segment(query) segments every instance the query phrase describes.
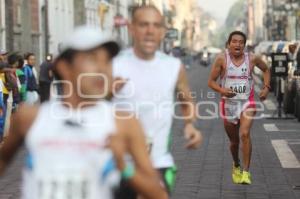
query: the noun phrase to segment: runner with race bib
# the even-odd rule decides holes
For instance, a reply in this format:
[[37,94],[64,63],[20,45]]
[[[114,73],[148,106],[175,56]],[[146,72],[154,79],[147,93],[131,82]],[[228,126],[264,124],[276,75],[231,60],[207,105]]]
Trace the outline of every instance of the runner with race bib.
[[[230,149],[232,154],[233,160],[232,179],[235,184],[252,184],[251,175],[249,170],[252,150],[250,131],[256,111],[256,107],[254,99],[254,84],[252,76],[253,69],[256,65],[263,73],[264,85],[259,95],[261,101],[265,100],[268,94],[270,86],[270,70],[264,61],[258,56],[245,51],[245,47],[247,39],[246,35],[242,32],[238,31],[234,31],[229,36],[227,43],[227,48],[224,53],[218,55],[212,67],[208,83],[209,87],[221,94],[222,98],[220,105],[221,115],[224,120],[224,126],[230,141]],[[240,140],[242,144],[243,162],[241,167],[239,157],[239,148]],[[220,78],[221,84],[216,81]]]
[[[138,121],[125,112],[115,111],[109,101],[105,100],[111,89],[111,59],[118,54],[119,46],[110,38],[109,34],[90,27],[78,27],[63,45],[63,50],[55,60],[54,69],[57,79],[62,80],[63,88],[63,95],[43,104],[39,107],[24,105],[14,114],[8,139],[0,150],[0,173],[1,175],[24,140],[27,154],[23,175],[23,199],[112,199],[114,186],[119,185],[120,179],[127,181],[142,197],[149,199],[167,199],[167,193],[160,184],[159,176],[151,165],[150,159],[147,151],[145,138],[141,127]],[[129,154],[134,161],[130,164],[125,161],[125,154]]]

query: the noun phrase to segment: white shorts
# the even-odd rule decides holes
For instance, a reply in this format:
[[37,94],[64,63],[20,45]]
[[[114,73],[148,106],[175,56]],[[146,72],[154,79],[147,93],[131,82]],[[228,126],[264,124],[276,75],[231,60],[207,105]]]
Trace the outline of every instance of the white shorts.
[[246,109],[251,108],[255,109],[255,102],[251,100],[234,100],[222,99],[221,104],[221,117],[225,120],[223,121],[229,122],[234,124],[238,124],[239,121],[242,113],[242,111],[243,113]]

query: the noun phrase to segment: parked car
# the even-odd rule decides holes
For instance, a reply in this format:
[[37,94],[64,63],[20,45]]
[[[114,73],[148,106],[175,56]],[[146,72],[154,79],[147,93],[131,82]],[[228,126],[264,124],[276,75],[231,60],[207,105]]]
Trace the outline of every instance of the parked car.
[[206,47],[203,47],[200,51],[197,56],[198,56],[200,64],[204,66],[209,66],[212,62],[212,61],[215,57],[218,54],[222,52],[222,50],[221,49],[210,46]]
[[296,88],[295,99],[294,108],[295,112],[294,113],[295,116],[298,120],[300,123],[300,74],[299,72],[296,82]]
[[173,48],[171,52],[172,53],[174,57],[180,58],[184,56],[185,56],[185,52],[184,49],[178,46],[177,46]]
[[300,43],[295,43],[295,50],[293,54],[291,54],[290,61],[288,67],[288,76],[285,80],[285,84],[283,100],[283,106],[284,112],[290,114],[294,114],[295,110],[295,104],[296,88],[297,80],[299,71],[297,65],[296,57],[299,56],[300,56]]
[[264,55],[265,55],[269,54],[271,49],[272,49],[273,42],[271,41],[263,41],[261,42],[256,46],[254,50],[255,54]]
[[[273,42],[271,41],[262,41],[255,47],[254,52],[257,55],[261,56],[262,59],[266,62],[269,67],[271,67],[271,57]],[[262,72],[259,68],[255,67],[254,69],[254,73],[259,76],[262,76],[263,73]]]
[[204,66],[209,66],[211,62],[211,54],[207,51],[202,51],[200,54],[200,64]]
[[295,82],[296,87],[296,91],[295,98],[294,103],[295,101],[295,109],[294,107],[295,112],[294,113],[296,117],[298,120],[299,122],[300,120],[300,50],[299,48],[296,56],[297,69],[295,73],[296,79],[296,84]]

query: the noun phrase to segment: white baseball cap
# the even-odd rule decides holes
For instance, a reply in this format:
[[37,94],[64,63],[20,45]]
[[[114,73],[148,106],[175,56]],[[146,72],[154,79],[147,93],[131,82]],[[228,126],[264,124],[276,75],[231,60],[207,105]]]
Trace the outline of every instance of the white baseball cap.
[[94,49],[98,47],[102,47],[106,48],[111,55],[111,58],[115,56],[119,53],[120,49],[119,45],[111,35],[112,34],[106,31],[102,31],[101,29],[88,26],[81,26],[76,28],[75,28],[74,32],[63,42],[60,45],[59,51],[60,51],[57,57],[58,58],[65,52],[69,50],[84,51],[88,51]]
[[8,53],[6,50],[2,49],[0,49],[0,55],[7,55]]

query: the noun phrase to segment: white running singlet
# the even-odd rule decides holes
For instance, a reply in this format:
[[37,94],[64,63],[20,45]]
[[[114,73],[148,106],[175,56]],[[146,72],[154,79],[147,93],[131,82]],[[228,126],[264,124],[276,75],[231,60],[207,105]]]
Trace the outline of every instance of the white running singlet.
[[253,68],[250,65],[250,60],[249,53],[244,52],[244,62],[240,66],[236,66],[232,61],[229,53],[227,48],[225,54],[226,59],[225,74],[221,78],[221,84],[223,88],[229,88],[233,90],[237,95],[231,98],[222,97],[221,107],[222,111],[222,115],[224,119],[230,122],[235,123],[240,119],[240,116],[243,111],[248,108],[255,108],[254,97],[254,87],[252,75]]
[[27,151],[26,164],[23,174],[24,181],[23,192],[23,199],[112,199],[111,187],[119,181],[119,173],[114,164],[112,152],[106,148],[106,141],[109,135],[115,131],[115,120],[111,103],[103,101],[97,103],[97,105],[74,110],[62,105],[62,102],[53,100],[42,105],[34,122],[27,135],[25,143]]
[[174,161],[169,149],[171,140],[171,129],[174,111],[174,101],[176,85],[178,78],[181,64],[179,59],[167,55],[157,51],[154,58],[148,61],[140,59],[136,56],[132,48],[124,51],[113,61],[113,77],[120,77],[128,80],[124,87],[117,93],[113,100],[117,109],[122,109],[134,113],[140,121],[146,135],[151,155],[152,162],[155,168],[166,168],[174,166]]

